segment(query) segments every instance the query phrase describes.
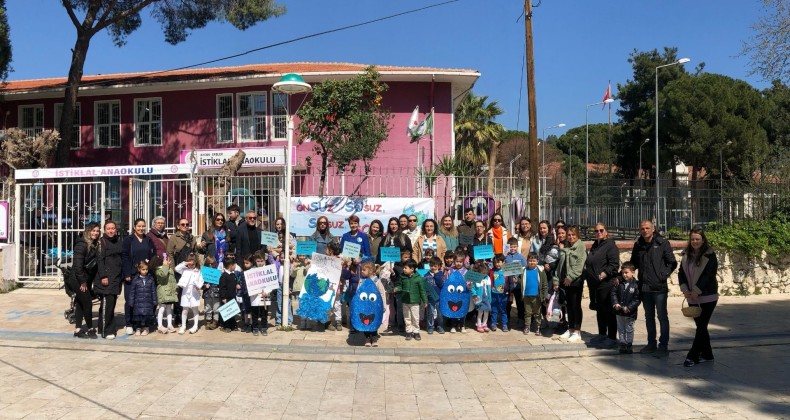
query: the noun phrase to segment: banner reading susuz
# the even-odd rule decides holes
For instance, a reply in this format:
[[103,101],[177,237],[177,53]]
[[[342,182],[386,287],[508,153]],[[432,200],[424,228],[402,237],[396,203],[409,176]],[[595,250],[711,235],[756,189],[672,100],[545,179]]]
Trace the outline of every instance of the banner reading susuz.
[[329,196],[321,198],[316,195],[306,197],[293,197],[291,203],[291,231],[298,236],[310,236],[316,229],[316,221],[319,216],[325,216],[329,220],[330,230],[333,235],[338,236],[349,231],[347,219],[350,215],[355,214],[360,218],[360,230],[367,232],[369,226],[372,221],[377,219],[383,223],[385,231],[388,220],[392,217],[398,218],[401,214],[418,216],[418,224],[434,216],[434,202],[432,198],[394,197],[359,197]]

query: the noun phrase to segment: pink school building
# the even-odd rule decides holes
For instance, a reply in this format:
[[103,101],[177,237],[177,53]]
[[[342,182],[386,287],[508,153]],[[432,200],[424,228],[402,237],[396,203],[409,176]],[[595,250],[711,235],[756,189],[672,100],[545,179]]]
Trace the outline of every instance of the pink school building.
[[[282,157],[286,141],[286,111],[294,112],[304,98],[295,94],[289,103],[286,95],[273,92],[271,87],[285,73],[299,73],[308,83],[315,84],[328,79],[349,78],[364,71],[365,65],[337,63],[281,63],[161,72],[85,76],[79,93],[70,160],[72,168],[84,167],[183,163],[188,151],[195,149],[211,154],[210,150],[256,149],[258,166],[242,170],[259,173],[276,173],[282,170]],[[427,137],[419,142],[423,164],[427,166],[454,151],[453,112],[480,75],[474,70],[386,66],[377,66],[381,79],[390,86],[383,99],[383,106],[390,109],[393,115],[389,139],[382,144],[372,166],[381,177],[375,190],[350,183],[337,185],[336,174],[325,193],[383,194],[394,196],[407,193],[398,184],[398,174],[413,174],[418,164],[418,144],[412,143],[406,133],[409,118],[416,105],[420,107],[420,120],[434,107],[435,115],[433,145]],[[58,126],[66,78],[50,79],[10,81],[0,88],[0,113],[6,116],[4,127],[17,127],[32,133]],[[310,141],[295,147],[296,174],[294,194],[314,194],[321,162]],[[118,185],[120,195],[126,180],[108,180],[111,190]],[[211,172],[210,164],[202,169]],[[359,164],[356,173],[363,172]]]

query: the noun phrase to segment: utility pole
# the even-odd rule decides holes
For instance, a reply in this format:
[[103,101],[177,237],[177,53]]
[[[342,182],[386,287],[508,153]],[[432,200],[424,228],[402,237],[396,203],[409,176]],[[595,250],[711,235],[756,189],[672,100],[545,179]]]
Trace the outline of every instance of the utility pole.
[[538,166],[538,152],[536,100],[535,93],[532,23],[531,0],[525,0],[524,4],[525,10],[526,65],[526,72],[528,100],[529,126],[529,155],[529,166],[530,218],[533,220],[540,220],[539,207],[538,187],[539,183]]

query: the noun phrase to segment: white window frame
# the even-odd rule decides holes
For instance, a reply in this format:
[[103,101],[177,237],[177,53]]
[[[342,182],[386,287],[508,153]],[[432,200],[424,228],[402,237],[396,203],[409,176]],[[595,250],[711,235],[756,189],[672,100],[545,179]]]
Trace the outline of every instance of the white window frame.
[[[149,98],[135,98],[134,103],[134,142],[135,147],[160,147],[164,144],[163,131],[163,105],[161,97],[153,97]],[[150,120],[143,122],[139,121],[139,103],[148,102]],[[147,129],[151,143],[144,144],[140,142],[138,129]],[[158,102],[159,110],[159,120],[153,120],[153,112],[151,110],[156,102]],[[157,144],[152,143],[155,129],[151,128],[156,124],[158,124],[159,143]]]
[[[287,124],[288,114],[290,107],[289,102],[290,98],[288,94],[275,92],[271,92],[271,100],[270,121],[271,131],[270,138],[274,141],[283,141],[287,140],[287,131],[288,129]],[[276,96],[285,97],[285,106],[283,114],[275,114],[275,104],[277,103],[275,99]],[[285,126],[284,134],[281,138],[277,136],[277,124],[279,119],[282,119],[282,122]]]
[[[20,105],[18,108],[18,128],[26,133],[27,136],[34,137],[44,130],[44,104],[31,104],[29,105]],[[29,109],[33,110],[34,114],[33,118],[34,120],[32,126],[21,126],[24,120],[23,116],[24,112]],[[35,121],[37,115],[40,115],[41,121]],[[37,109],[40,112],[36,112]]]
[[[269,115],[268,108],[268,93],[265,91],[254,91],[250,92],[236,93],[236,128],[237,140],[241,143],[264,142],[268,141],[268,119]],[[248,96],[252,97],[259,96],[267,102],[263,106],[264,115],[260,116],[261,115],[256,116],[255,114],[257,110],[253,109],[253,116],[242,116],[242,111],[241,102],[243,97]],[[243,136],[242,123],[249,119],[254,119],[258,117],[263,124],[267,125],[262,131],[263,138],[259,139],[253,138],[244,138]],[[260,131],[256,131],[256,133],[261,133]]]
[[[70,146],[70,150],[77,150],[81,148],[81,105],[79,101],[75,105],[74,114],[75,120],[72,125],[72,143]],[[59,130],[60,120],[64,103],[56,103],[54,106],[54,129]],[[76,139],[76,147],[74,142]]]
[[[216,116],[216,144],[229,144],[234,143],[236,125],[234,117],[235,117],[234,100],[233,93],[216,94],[215,108]],[[230,117],[220,117],[220,97],[230,97],[230,103],[231,113]],[[221,128],[220,126],[221,122],[229,122],[230,124],[231,135],[229,140],[224,140],[220,139]]]
[[[122,112],[120,100],[108,100],[106,101],[98,101],[94,102],[94,129],[93,144],[95,149],[115,148],[119,148],[122,146],[121,129],[121,118]],[[98,110],[101,105],[113,105],[117,103],[118,109],[118,122],[111,122],[107,124],[100,124],[99,121]],[[117,126],[118,132],[118,145],[101,145],[99,134],[101,128],[108,127],[112,130],[114,126]],[[111,107],[110,109],[110,116],[112,116]]]

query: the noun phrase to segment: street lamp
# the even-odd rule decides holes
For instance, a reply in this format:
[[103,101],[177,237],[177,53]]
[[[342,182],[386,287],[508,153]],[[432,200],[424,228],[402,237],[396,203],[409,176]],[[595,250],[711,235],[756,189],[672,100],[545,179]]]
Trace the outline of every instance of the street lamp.
[[569,175],[568,175],[570,187],[570,204],[573,212],[574,198],[574,192],[572,174],[572,159],[573,155],[572,151],[573,143],[575,143],[578,137],[577,135],[574,135],[572,141],[570,142],[568,163],[569,169]]
[[546,178],[545,155],[545,149],[547,140],[545,134],[546,130],[550,130],[556,128],[561,128],[566,126],[565,122],[552,126],[543,128],[542,155],[542,182],[538,185],[541,185],[542,192],[542,196],[545,205],[546,185]]
[[282,302],[282,311],[283,315],[282,322],[283,327],[288,327],[288,315],[290,311],[288,295],[289,295],[290,261],[290,245],[291,237],[290,226],[291,220],[290,216],[292,179],[293,171],[292,153],[294,124],[293,126],[293,114],[291,114],[289,108],[291,95],[296,94],[305,94],[311,92],[312,88],[300,75],[293,73],[289,73],[282,76],[280,80],[271,87],[273,91],[288,95],[288,100],[286,104],[287,132],[287,147],[285,153],[285,181],[286,207],[284,212],[286,222],[284,227],[283,262],[283,279],[281,292],[283,297]]
[[723,151],[725,147],[732,144],[731,140],[725,144],[725,146],[720,149],[720,202],[721,210],[722,222],[724,221],[723,214],[724,207],[723,194]]
[[587,105],[585,111],[586,140],[586,151],[585,168],[586,172],[585,183],[585,217],[589,218],[589,132],[588,115],[589,107],[594,106],[613,103],[615,99],[609,98],[606,100],[592,104]]
[[658,77],[658,70],[662,68],[675,65],[684,64],[691,60],[688,58],[681,58],[675,62],[655,67],[655,119],[656,117],[655,126],[655,143],[656,165],[656,180],[655,184],[656,190],[656,218],[657,224],[660,224],[660,190],[659,185],[660,181],[659,158],[659,111],[658,106],[659,102]]

